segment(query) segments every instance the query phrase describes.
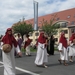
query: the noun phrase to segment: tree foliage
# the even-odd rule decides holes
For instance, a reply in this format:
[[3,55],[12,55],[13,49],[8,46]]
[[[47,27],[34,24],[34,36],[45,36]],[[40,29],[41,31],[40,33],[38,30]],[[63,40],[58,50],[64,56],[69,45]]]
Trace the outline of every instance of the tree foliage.
[[14,33],[20,33],[23,37],[24,34],[28,34],[28,33],[33,31],[33,29],[32,24],[26,24],[26,22],[19,22],[15,24],[14,24],[13,28],[12,26]]
[[43,19],[42,24],[42,28],[50,37],[50,35],[58,33],[57,32],[57,27],[58,29],[60,25],[56,23],[54,23],[54,18],[52,19],[48,22]]

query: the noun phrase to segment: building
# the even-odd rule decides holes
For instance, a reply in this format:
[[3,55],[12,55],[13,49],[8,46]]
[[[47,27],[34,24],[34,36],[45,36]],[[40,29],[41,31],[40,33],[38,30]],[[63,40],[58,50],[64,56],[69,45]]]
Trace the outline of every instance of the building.
[[[49,22],[51,18],[51,19],[54,18],[54,23],[56,23],[56,22],[60,24],[60,28],[58,29],[58,34],[55,37],[56,38],[56,43],[58,43],[59,37],[60,35],[60,31],[63,30],[66,33],[66,38],[69,40],[70,37],[73,31],[74,32],[75,31],[75,8],[69,9],[68,10],[60,11],[60,12],[56,12],[51,14],[47,14],[48,15],[40,16],[38,17],[38,28],[40,28],[42,26],[42,22],[44,18],[45,21]],[[33,39],[33,42],[35,44],[36,42],[35,42],[37,39],[39,34],[39,32],[37,31],[32,34],[31,34],[31,36],[30,36]],[[25,20],[26,21],[26,23],[31,23],[32,25],[34,25],[34,18],[28,20]],[[55,17],[55,18],[54,17]]]

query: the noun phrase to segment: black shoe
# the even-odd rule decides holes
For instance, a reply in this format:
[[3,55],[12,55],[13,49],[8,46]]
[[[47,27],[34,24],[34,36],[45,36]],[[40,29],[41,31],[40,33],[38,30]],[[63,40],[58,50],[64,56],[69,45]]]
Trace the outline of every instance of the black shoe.
[[27,55],[30,56],[32,55]]

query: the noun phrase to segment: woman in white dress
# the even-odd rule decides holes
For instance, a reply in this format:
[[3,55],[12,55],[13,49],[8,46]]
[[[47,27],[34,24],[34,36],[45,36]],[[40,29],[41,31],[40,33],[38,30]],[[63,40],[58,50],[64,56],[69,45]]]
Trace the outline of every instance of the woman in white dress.
[[19,47],[15,39],[12,34],[12,29],[10,28],[8,28],[5,35],[1,40],[3,42],[3,46],[5,44],[9,44],[11,47],[11,49],[9,53],[4,52],[2,47],[2,54],[3,52],[2,56],[3,54],[3,58],[4,70],[4,75],[16,75],[15,70],[15,61],[14,52],[15,48],[20,57],[22,55],[20,51]]
[[70,62],[73,62],[73,59],[72,59],[75,55],[75,33],[73,33],[71,37],[69,42],[70,46],[69,45],[69,50]]
[[46,42],[46,38],[44,34],[44,32],[41,32],[39,37],[38,40],[37,49],[37,53],[35,61],[35,64],[38,66],[42,65],[43,66],[46,68],[48,67],[45,65],[48,61],[47,52],[46,47],[47,43]]
[[69,65],[65,62],[69,59],[68,58],[67,45],[67,40],[66,40],[64,32],[62,32],[60,37],[58,49],[60,53],[60,59],[58,61],[61,63],[62,60],[65,66]]

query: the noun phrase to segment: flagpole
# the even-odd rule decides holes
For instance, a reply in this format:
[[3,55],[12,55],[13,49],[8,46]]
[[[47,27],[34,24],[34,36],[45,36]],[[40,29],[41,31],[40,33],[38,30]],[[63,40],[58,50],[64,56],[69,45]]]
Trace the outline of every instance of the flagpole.
[[33,0],[34,8],[34,30],[37,31],[38,29],[38,2],[37,2],[34,0]]

